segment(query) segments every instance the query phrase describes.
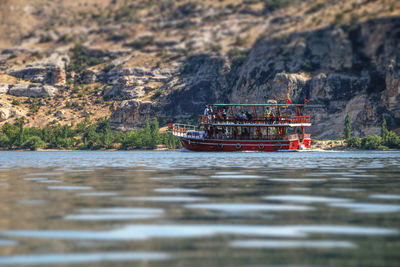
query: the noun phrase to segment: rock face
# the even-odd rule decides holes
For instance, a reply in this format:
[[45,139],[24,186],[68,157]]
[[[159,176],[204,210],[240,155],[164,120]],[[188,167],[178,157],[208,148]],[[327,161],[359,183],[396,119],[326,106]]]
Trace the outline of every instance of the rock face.
[[[294,103],[303,103],[305,97],[310,100],[308,111],[312,116],[313,124],[311,131],[314,137],[323,138],[339,138],[343,137],[344,119],[347,113],[351,114],[353,133],[356,136],[379,133],[381,118],[386,118],[391,129],[400,131],[400,17],[368,20],[353,26],[333,26],[313,31],[298,32],[280,38],[265,36],[257,41],[248,55],[239,61],[214,54],[199,54],[190,56],[181,66],[181,71],[166,82],[157,104],[152,105],[138,102],[124,102],[112,117],[115,126],[121,127],[138,125],[150,116],[164,117],[168,119],[187,119],[200,114],[205,104],[218,102],[233,103],[264,103],[269,99],[284,101],[288,93]],[[110,77],[137,75],[137,70],[117,70],[110,72]],[[118,91],[117,95],[125,95],[126,91],[114,87],[110,92]]]
[[7,94],[15,96],[36,97],[53,97],[55,93],[57,90],[57,88],[51,86],[36,84],[38,85],[29,84],[31,85],[23,84],[14,84],[9,87]]
[[2,122],[12,117],[18,117],[20,114],[20,112],[12,107],[11,105],[4,103],[0,103],[0,122]]
[[144,126],[145,120],[150,119],[154,117],[155,108],[151,102],[144,102],[137,100],[127,100],[122,102],[119,108],[114,112],[110,118],[110,125],[116,129],[124,131],[133,129],[139,127]]
[[351,114],[352,119],[353,135],[360,136],[371,134],[379,134],[381,118],[385,117],[393,129],[399,129],[400,125],[399,114],[400,104],[399,100],[400,55],[399,36],[400,18],[390,18],[366,21],[352,28],[341,27],[335,28],[327,28],[312,32],[297,33],[282,39],[274,39],[267,36],[256,43],[246,60],[234,75],[237,79],[232,88],[232,92],[229,96],[229,102],[262,102],[266,99],[273,98],[283,100],[288,90],[293,101],[301,104],[304,98],[311,100],[311,104],[320,104],[319,108],[309,109],[313,117],[313,124],[311,131],[315,137],[324,138],[341,138],[344,126],[344,119],[347,113]]
[[142,97],[150,91],[158,88],[148,85],[150,83],[165,83],[169,81],[176,72],[176,70],[168,69],[159,69],[153,70],[142,68],[125,68],[121,69],[113,69],[106,73],[99,73],[96,78],[96,80],[106,81],[107,83],[112,85],[104,87],[102,93],[107,99],[123,100],[134,99]]
[[21,79],[35,83],[49,84],[56,85],[65,85],[65,80],[66,78],[65,71],[63,68],[52,66],[46,67],[30,67],[22,69],[12,70],[8,71],[8,74],[17,78]]
[[191,117],[195,114],[198,115],[204,108],[204,104],[214,103],[218,101],[225,101],[227,97],[226,91],[227,89],[227,77],[225,72],[229,70],[229,66],[226,58],[210,54],[201,54],[189,57],[182,67],[181,73],[164,86],[165,93],[162,97],[159,102],[162,106],[163,115],[172,116],[176,118],[186,118]]
[[6,93],[8,92],[9,84],[6,84],[0,83],[0,94]]

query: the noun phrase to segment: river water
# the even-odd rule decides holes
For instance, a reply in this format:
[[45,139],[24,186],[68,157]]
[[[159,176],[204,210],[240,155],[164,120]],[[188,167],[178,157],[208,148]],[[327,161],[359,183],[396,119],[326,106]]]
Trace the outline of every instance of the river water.
[[315,152],[293,153],[194,153],[174,151],[100,152],[0,152],[0,265],[26,265],[133,266],[370,266],[400,266],[400,152]]

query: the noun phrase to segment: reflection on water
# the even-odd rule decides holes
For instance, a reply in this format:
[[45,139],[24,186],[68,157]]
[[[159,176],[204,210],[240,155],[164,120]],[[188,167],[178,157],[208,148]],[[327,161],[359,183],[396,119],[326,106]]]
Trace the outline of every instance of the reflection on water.
[[0,258],[0,264],[10,265],[33,264],[61,264],[88,263],[99,262],[134,261],[169,260],[169,255],[164,253],[146,252],[120,252],[114,253],[102,252],[100,253],[93,253],[83,254],[79,253],[71,254],[49,254],[27,255],[20,255],[4,257]]
[[162,215],[164,211],[160,209],[138,208],[102,208],[98,209],[81,209],[80,212],[84,214],[72,214],[64,216],[64,219],[69,220],[84,220],[88,221],[107,220],[130,220],[149,219],[159,217]]
[[388,204],[365,203],[332,203],[328,206],[335,207],[341,207],[350,209],[354,212],[375,213],[387,213],[400,212],[400,205]]
[[266,248],[273,249],[292,248],[296,248],[300,249],[307,248],[313,248],[318,249],[325,248],[343,248],[350,249],[358,247],[353,243],[348,241],[330,240],[318,241],[304,240],[298,241],[300,240],[239,240],[231,242],[231,247],[244,248]]
[[130,266],[139,262],[151,266],[388,266],[399,266],[400,259],[400,152],[232,153],[129,152],[0,152],[0,265],[53,265]]
[[313,203],[323,202],[327,203],[340,202],[346,202],[351,201],[351,199],[341,198],[331,197],[317,196],[297,195],[272,195],[264,197],[264,199],[269,200],[283,201],[292,202],[306,203],[310,203],[315,202]]
[[261,211],[301,211],[313,209],[312,207],[296,205],[269,204],[260,204],[252,203],[254,204],[246,203],[203,203],[201,204],[191,204],[185,205],[186,208],[197,209],[215,210],[219,211],[232,212],[240,212]]

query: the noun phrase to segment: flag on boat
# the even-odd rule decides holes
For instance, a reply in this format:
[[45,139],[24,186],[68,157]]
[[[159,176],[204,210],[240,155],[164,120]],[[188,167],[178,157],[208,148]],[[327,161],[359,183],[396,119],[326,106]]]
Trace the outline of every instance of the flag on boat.
[[291,99],[289,94],[288,94],[286,99],[286,103],[289,104],[291,104]]

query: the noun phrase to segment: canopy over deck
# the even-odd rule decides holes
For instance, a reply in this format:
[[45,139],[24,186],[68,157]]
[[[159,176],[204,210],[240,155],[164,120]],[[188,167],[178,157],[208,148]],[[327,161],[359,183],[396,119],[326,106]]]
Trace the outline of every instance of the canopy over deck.
[[283,107],[294,106],[292,107],[301,106],[306,106],[306,104],[274,104],[270,103],[264,104],[224,104],[218,103],[216,104],[210,104],[210,106],[251,106],[279,106]]
[[[269,123],[236,123],[238,124],[232,123],[223,123],[215,122],[217,123],[212,123],[213,126],[224,126],[243,127],[302,127],[311,126],[311,123],[281,123],[277,124]],[[206,123],[201,123],[204,124]]]

